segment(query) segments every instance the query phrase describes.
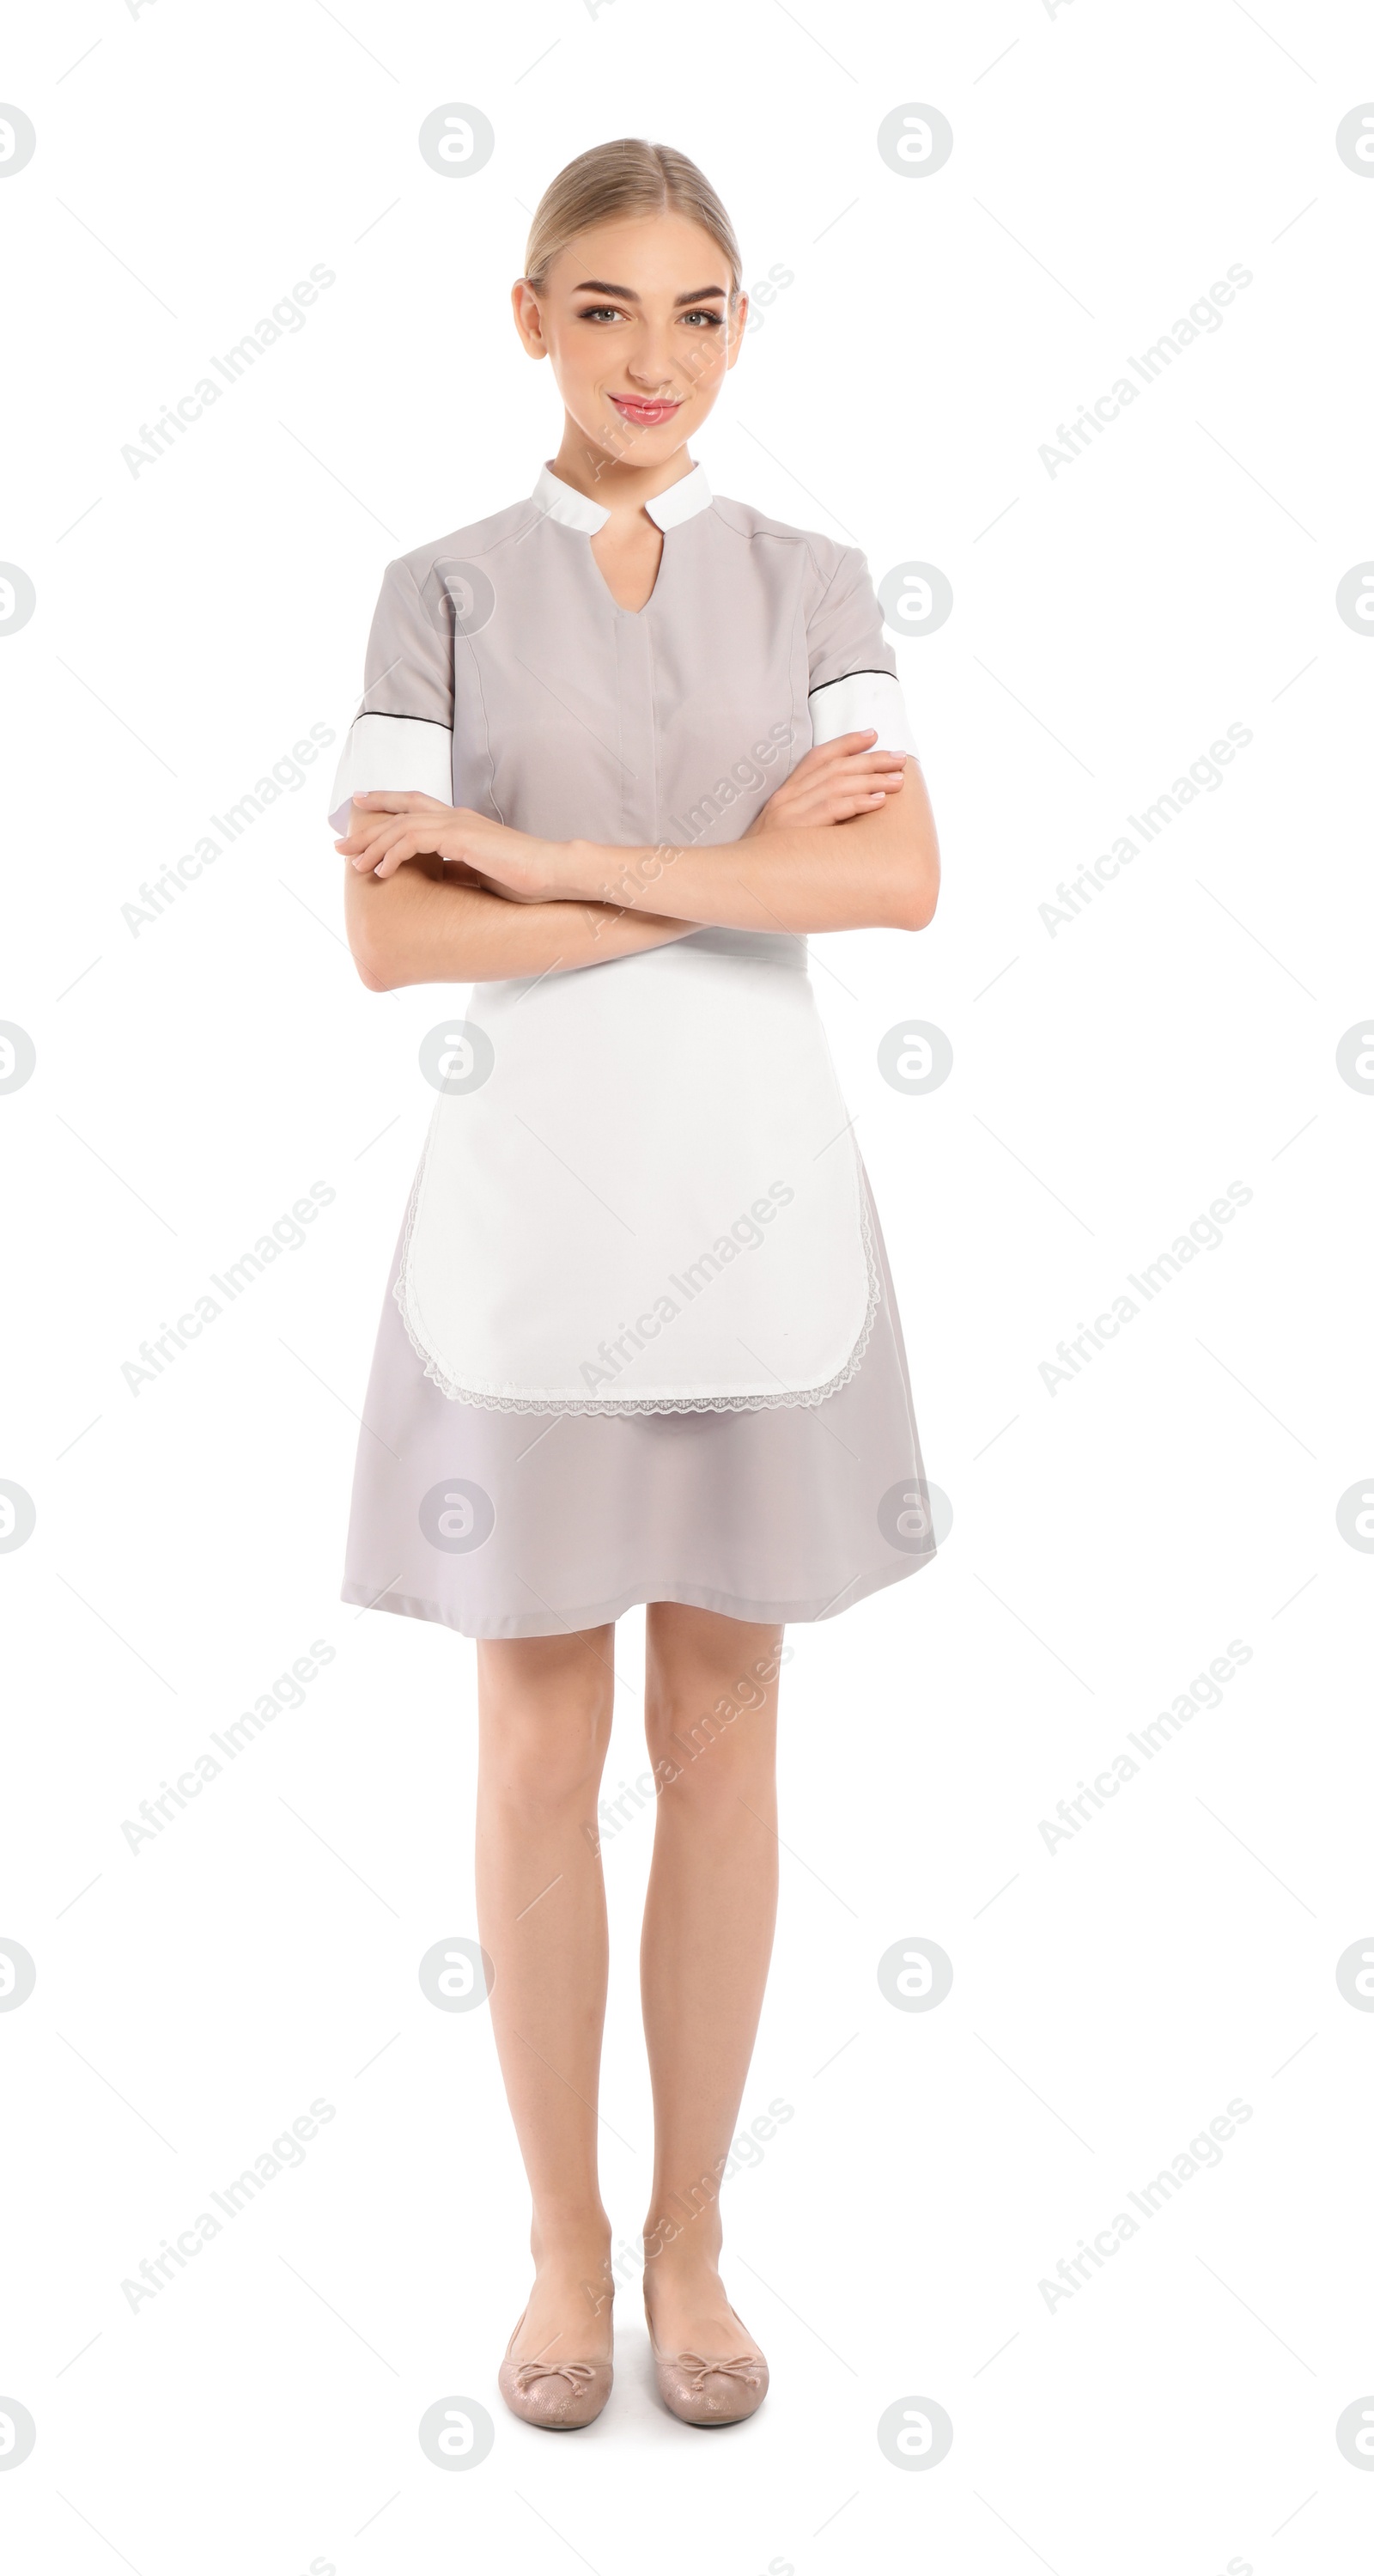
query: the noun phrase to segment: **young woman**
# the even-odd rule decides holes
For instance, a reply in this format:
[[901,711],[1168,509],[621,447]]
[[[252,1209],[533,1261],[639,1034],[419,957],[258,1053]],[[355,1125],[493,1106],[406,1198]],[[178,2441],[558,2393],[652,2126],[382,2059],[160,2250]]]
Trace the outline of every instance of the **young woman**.
[[647,1603],[646,1728],[657,1814],[640,1965],[657,2149],[644,2235],[646,2308],[661,2397],[688,2424],[739,2421],[762,2402],[768,2368],[721,2285],[719,2192],[755,2038],[777,1905],[774,1734],[783,1623],[823,1619],[925,1564],[934,1551],[899,1324],[879,1230],[810,991],[806,932],[925,926],[937,900],[937,838],[863,554],[715,495],[688,450],[739,356],[747,306],[732,226],[703,174],[677,151],[628,139],[585,153],[555,178],[536,212],[513,314],[526,354],[549,361],[565,414],[561,442],[528,497],[388,566],[331,815],[345,857],[349,943],[366,986],[479,985],[478,1017],[442,1022],[421,1054],[439,1096],[391,1277],[360,1438],[344,1599],[449,1624],[479,1641],[477,1901],[500,2062],[533,2198],[534,2285],[499,2374],[505,2402],[530,2423],[567,2429],[597,2416],[612,2384],[610,2226],[598,2186],[596,2102],[608,1948],[596,1809],[613,1705],[615,1619]]

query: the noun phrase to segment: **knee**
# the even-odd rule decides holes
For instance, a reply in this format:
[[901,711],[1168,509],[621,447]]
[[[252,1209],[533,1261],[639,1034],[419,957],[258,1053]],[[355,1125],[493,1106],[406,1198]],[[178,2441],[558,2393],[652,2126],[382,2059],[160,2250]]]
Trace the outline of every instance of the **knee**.
[[713,1693],[654,1698],[646,1715],[646,1735],[657,1776],[671,1793],[707,1807],[734,1805],[747,1781],[757,1784],[771,1779],[774,1747],[773,1713],[763,1692],[754,1697],[732,1684]]
[[498,1721],[495,1740],[484,1740],[481,1770],[484,1794],[519,1812],[530,1824],[574,1809],[593,1808],[609,1738],[609,1724],[603,1728],[595,1715],[563,1709],[548,1717],[531,1718],[527,1713]]
[[594,1666],[589,1672],[575,1661],[535,1675],[507,1669],[484,1669],[481,1676],[481,1772],[484,1792],[533,1821],[594,1802],[611,1730],[611,1676]]

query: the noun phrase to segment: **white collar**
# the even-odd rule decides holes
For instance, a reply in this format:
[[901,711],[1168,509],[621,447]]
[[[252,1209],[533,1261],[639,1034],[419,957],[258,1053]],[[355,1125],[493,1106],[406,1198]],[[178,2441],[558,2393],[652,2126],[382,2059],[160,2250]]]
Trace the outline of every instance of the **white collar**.
[[[546,463],[541,468],[531,495],[542,514],[560,524],[590,535],[599,532],[610,516],[609,510],[566,484]],[[703,466],[696,463],[689,473],[643,505],[652,519],[665,532],[710,506],[713,496]]]
[[713,495],[703,466],[697,462],[690,472],[644,505],[649,515],[662,530],[667,531],[711,506]]

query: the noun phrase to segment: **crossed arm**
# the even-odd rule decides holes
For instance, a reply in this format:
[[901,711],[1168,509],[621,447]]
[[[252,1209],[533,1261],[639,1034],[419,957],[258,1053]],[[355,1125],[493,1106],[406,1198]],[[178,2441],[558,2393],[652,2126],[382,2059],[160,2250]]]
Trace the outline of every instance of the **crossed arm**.
[[704,924],[802,932],[873,926],[919,930],[933,916],[939,883],[939,846],[918,763],[870,746],[871,728],[808,751],[740,840],[721,845],[640,847],[541,840],[417,793],[384,791],[354,799],[349,834],[335,845],[348,860],[345,909],[349,942],[361,979],[373,991],[426,982],[477,982],[569,970],[670,943]]

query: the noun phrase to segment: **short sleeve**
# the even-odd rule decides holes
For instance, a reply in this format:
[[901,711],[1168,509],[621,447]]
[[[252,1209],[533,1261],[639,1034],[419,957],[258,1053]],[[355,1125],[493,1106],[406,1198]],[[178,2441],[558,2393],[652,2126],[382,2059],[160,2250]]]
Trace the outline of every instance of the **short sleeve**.
[[409,563],[400,558],[386,568],[369,636],[362,703],[345,739],[331,796],[329,820],[336,833],[345,830],[352,796],[377,789],[412,789],[452,802],[453,638],[450,604],[441,584],[422,593]]
[[879,733],[876,747],[919,756],[896,670],[895,651],[884,630],[883,617],[861,549],[844,549],[836,570],[808,622],[809,705],[814,744],[829,741],[846,732],[872,727]]

